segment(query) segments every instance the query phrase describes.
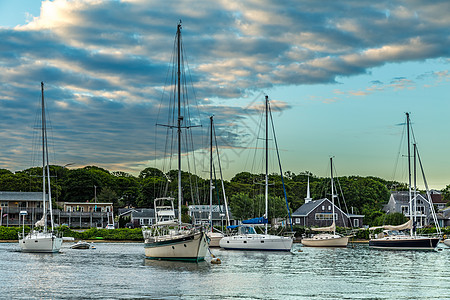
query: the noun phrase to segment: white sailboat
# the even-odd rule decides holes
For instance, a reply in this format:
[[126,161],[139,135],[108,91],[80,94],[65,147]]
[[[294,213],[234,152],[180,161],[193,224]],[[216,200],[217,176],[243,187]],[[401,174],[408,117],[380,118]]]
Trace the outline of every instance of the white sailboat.
[[[225,236],[224,233],[219,231],[214,228],[212,219],[213,213],[213,191],[215,188],[213,181],[213,135],[215,139],[214,123],[213,120],[213,116],[210,117],[210,196],[209,194],[210,200],[209,225],[209,229],[207,235],[210,240],[209,247],[220,247],[220,240]],[[228,226],[230,225],[228,209],[227,201],[222,175],[220,161],[218,153],[218,148],[216,142],[217,157],[220,173],[221,179],[221,183],[225,206],[226,224]]]
[[[51,194],[50,175],[48,157],[47,135],[45,114],[44,91],[44,83],[41,81],[41,93],[42,99],[41,103],[42,113],[42,126],[41,130],[42,134],[42,159],[43,165],[42,169],[43,173],[43,189],[42,193],[43,199],[43,218],[34,224],[37,227],[43,227],[43,230],[33,230],[29,233],[25,234],[24,229],[19,235],[19,245],[22,252],[58,253],[62,245],[62,235],[54,233],[54,226],[52,210],[52,201]],[[48,230],[47,222],[48,214],[50,214],[51,230]],[[26,218],[24,214],[22,218]],[[48,209],[47,206],[47,201],[48,203]]]
[[181,222],[182,191],[181,180],[181,134],[182,128],[187,128],[182,123],[184,119],[181,115],[181,93],[185,90],[181,88],[181,20],[177,27],[176,39],[177,77],[176,87],[177,89],[178,113],[177,126],[166,125],[164,126],[177,129],[178,147],[178,219],[175,218],[174,199],[169,197],[155,199],[154,204],[156,220],[156,224],[148,228],[143,228],[145,255],[148,259],[190,261],[201,261],[205,258],[208,248],[208,239],[204,230]]
[[336,222],[335,205],[334,200],[336,196],[334,190],[333,164],[331,156],[330,160],[331,168],[331,181],[332,215],[332,219],[333,221],[331,225],[327,227],[311,228],[314,231],[323,233],[313,235],[313,237],[308,238],[304,238],[300,241],[304,246],[317,247],[345,247],[348,245],[348,241],[349,237],[340,235],[336,233]]
[[[369,247],[377,249],[404,250],[434,250],[439,242],[441,233],[440,230],[429,191],[427,181],[426,181],[418,151],[415,143],[413,144],[414,148],[414,166],[416,165],[415,159],[417,154],[423,177],[426,189],[431,212],[437,231],[438,236],[430,236],[418,235],[416,231],[417,217],[417,197],[416,193],[417,189],[414,183],[414,191],[412,186],[411,173],[410,128],[411,128],[409,114],[410,113],[406,113],[407,144],[408,170],[408,175],[409,181],[408,185],[409,189],[409,221],[403,224],[396,226],[387,225],[368,228],[374,230],[382,228],[383,232],[377,235],[369,240]],[[414,167],[414,181],[416,183],[416,171]]]
[[[269,100],[267,95],[265,98],[265,116],[266,123],[265,130],[266,128],[265,145],[265,190],[265,215],[262,217],[244,221],[242,225],[229,226],[230,229],[237,228],[237,234],[224,237],[219,242],[220,247],[231,250],[253,250],[284,251],[290,251],[293,243],[293,234],[289,234],[288,236],[281,236],[268,234],[268,185],[269,187],[268,178],[268,132]],[[254,224],[265,226],[264,234],[258,234],[255,229]],[[282,176],[281,167],[279,163],[281,176]]]

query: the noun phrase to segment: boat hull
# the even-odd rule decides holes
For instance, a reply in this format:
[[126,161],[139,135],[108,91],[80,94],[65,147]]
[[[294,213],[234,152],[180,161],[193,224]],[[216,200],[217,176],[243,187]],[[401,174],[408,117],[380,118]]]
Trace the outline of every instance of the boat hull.
[[269,251],[290,251],[292,247],[293,241],[293,237],[288,237],[272,235],[258,234],[249,234],[247,235],[239,235],[223,237],[219,243],[220,247],[229,250],[246,250]]
[[209,245],[209,247],[220,247],[220,241],[224,236],[223,234],[216,232],[208,232],[207,235],[210,240]]
[[199,232],[187,235],[178,235],[173,237],[167,236],[159,237],[152,241],[146,240],[144,248],[146,258],[150,259],[161,260],[193,261],[195,262],[204,260],[208,249],[208,243],[206,235],[204,232]]
[[375,239],[369,240],[369,247],[377,249],[398,250],[434,250],[437,246],[440,239],[438,238],[416,237],[404,237],[394,238],[390,237],[386,238]]
[[337,235],[319,235],[321,234],[317,235],[312,238],[306,238],[301,240],[301,242],[304,246],[313,247],[347,247],[349,238]]
[[26,235],[23,239],[19,239],[19,245],[22,252],[47,253],[55,253],[59,252],[62,245],[62,238],[58,237],[51,233],[34,233]]
[[74,249],[89,249],[91,248],[91,244],[86,242],[78,242],[74,244],[69,248]]
[[446,246],[450,247],[450,239],[446,239],[443,241]]

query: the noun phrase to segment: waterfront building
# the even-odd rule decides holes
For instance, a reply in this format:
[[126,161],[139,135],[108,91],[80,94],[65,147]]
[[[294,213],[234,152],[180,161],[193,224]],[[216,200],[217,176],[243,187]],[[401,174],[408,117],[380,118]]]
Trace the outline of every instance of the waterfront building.
[[[310,227],[324,227],[332,225],[333,215],[332,216],[333,209],[333,203],[329,199],[325,198],[317,200],[312,200],[311,198],[307,197],[304,204],[293,213],[292,216],[293,224],[296,225]],[[343,227],[354,227],[359,228],[363,227],[363,221],[364,215],[352,214],[346,213],[336,205],[334,206],[336,226]]]
[[[0,226],[16,227],[21,225],[23,220],[26,226],[32,226],[43,217],[43,209],[42,192],[18,192],[0,191]],[[99,227],[104,228],[109,224],[113,224],[113,203],[90,203],[86,202],[80,203],[65,202],[63,203],[57,202],[57,206],[64,208],[62,209],[53,209],[52,212],[57,225],[66,225],[75,228],[84,228]],[[21,211],[26,211],[25,220],[20,217],[20,224],[19,217]]]
[[[389,214],[394,213],[401,213],[405,215],[405,217],[410,218],[409,205],[409,191],[392,191],[388,203],[383,207],[383,211]],[[415,197],[417,205],[415,211],[416,216],[417,220],[417,226],[421,227],[433,224],[432,211],[431,213],[430,204],[428,198],[426,194],[417,193],[415,196],[413,192],[413,202]],[[432,204],[436,206],[438,210],[445,207],[445,203],[442,199],[441,195],[437,193],[432,193],[431,198]],[[413,215],[414,213],[414,207],[413,209]]]

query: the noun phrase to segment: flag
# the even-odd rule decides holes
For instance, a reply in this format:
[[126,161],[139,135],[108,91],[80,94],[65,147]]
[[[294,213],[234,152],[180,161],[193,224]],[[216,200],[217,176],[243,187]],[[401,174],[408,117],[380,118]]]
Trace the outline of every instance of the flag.
[[8,215],[6,212],[3,216],[4,217]]

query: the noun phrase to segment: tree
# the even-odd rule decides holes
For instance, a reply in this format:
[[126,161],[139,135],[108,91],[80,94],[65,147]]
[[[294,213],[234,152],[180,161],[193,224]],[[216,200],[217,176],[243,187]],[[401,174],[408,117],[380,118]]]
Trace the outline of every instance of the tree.
[[230,205],[231,211],[235,219],[247,219],[255,217],[254,212],[254,202],[248,195],[248,194],[243,193],[239,193],[234,195],[233,195],[230,200]]

